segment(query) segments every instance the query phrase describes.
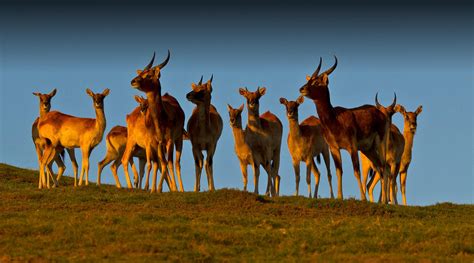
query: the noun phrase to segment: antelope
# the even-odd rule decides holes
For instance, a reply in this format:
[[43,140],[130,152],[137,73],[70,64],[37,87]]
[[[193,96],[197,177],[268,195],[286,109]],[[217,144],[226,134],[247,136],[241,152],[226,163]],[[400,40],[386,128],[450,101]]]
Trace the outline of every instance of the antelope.
[[[259,100],[266,92],[266,88],[259,86],[255,92],[251,92],[246,88],[240,88],[239,93],[247,100],[248,118],[248,123],[246,127],[246,136],[251,147],[252,151],[258,152],[261,156],[262,164],[268,175],[268,180],[266,194],[267,195],[278,196],[279,192],[279,188],[280,176],[278,175],[280,159],[280,155],[282,132],[282,124],[278,117],[269,111],[266,112],[259,116]],[[255,180],[256,180],[255,190],[258,194],[258,188],[259,166],[254,163]]]
[[215,190],[213,175],[213,158],[217,144],[222,132],[223,122],[221,117],[214,106],[211,103],[212,83],[213,75],[211,78],[204,84],[202,84],[202,77],[197,85],[192,83],[192,91],[186,95],[187,100],[188,100],[196,105],[190,118],[188,121],[187,128],[192,146],[193,155],[195,162],[195,171],[196,181],[194,189],[195,192],[200,191],[200,181],[204,158],[202,151],[206,150],[207,154],[204,164],[208,181],[208,188],[210,192]]
[[[160,65],[152,67],[155,57],[155,53],[147,66],[142,70],[137,70],[137,76],[130,81],[132,87],[145,93],[149,104],[148,111],[153,127],[149,127],[151,130],[154,126],[156,138],[158,143],[157,152],[162,171],[158,188],[158,192],[162,192],[162,185],[165,178],[168,177],[168,170],[171,174],[170,178],[171,188],[174,192],[177,189],[174,175],[173,158],[173,147],[176,147],[176,158],[175,163],[180,189],[180,191],[184,191],[181,176],[181,171],[180,162],[183,143],[184,120],[185,118],[184,112],[175,98],[167,94],[161,97],[161,85],[159,80],[161,75],[161,69],[167,65],[170,57],[169,49],[167,57]],[[152,191],[154,191],[156,184],[156,174],[153,179],[153,186]],[[126,176],[129,184],[130,180],[128,174]],[[168,164],[168,169],[166,169],[166,164]]]
[[[134,154],[136,153],[138,149],[144,149],[147,167],[146,176],[145,190],[149,190],[149,176],[151,171],[152,165],[154,169],[153,173],[155,177],[159,168],[159,163],[157,158],[158,144],[156,137],[155,129],[152,126],[151,122],[152,122],[150,114],[148,110],[149,106],[148,100],[139,96],[135,96],[135,100],[140,104],[132,112],[126,116],[127,130],[126,146],[121,160],[127,180],[127,184],[131,185],[128,170],[128,163],[130,163]],[[151,192],[155,191],[156,186],[152,186]],[[139,185],[141,185],[141,179],[139,179]]]
[[[125,149],[127,141],[127,127],[117,125],[110,130],[106,137],[106,154],[102,161],[98,162],[98,170],[97,185],[100,185],[101,179],[101,175],[103,168],[113,161],[112,165],[110,167],[116,183],[116,188],[122,188],[117,174],[117,170],[121,164],[121,160],[123,156]],[[139,160],[139,174],[137,173],[135,165],[132,158],[130,158],[129,162],[132,167],[132,172],[133,170],[135,180],[134,180],[136,188],[141,188],[141,182],[143,177],[146,161],[146,157],[145,150],[140,147],[136,147],[132,154],[133,157],[137,157]]]
[[422,104],[413,112],[407,112],[402,105],[397,104],[395,107],[395,111],[400,113],[404,116],[404,121],[403,136],[405,140],[405,144],[401,160],[400,171],[399,169],[400,177],[400,186],[404,205],[407,205],[406,198],[406,184],[407,172],[412,159],[413,142],[417,127],[417,119],[418,115],[422,112]]
[[322,154],[325,162],[330,190],[331,198],[334,198],[332,187],[332,178],[330,170],[329,148],[323,137],[322,132],[321,123],[319,119],[314,116],[309,117],[299,124],[298,119],[298,108],[304,101],[304,97],[300,96],[294,101],[289,101],[285,98],[280,98],[280,103],[285,106],[289,125],[289,132],[287,142],[289,151],[292,157],[292,162],[295,174],[296,190],[295,194],[297,197],[299,193],[300,171],[300,162],[305,162],[306,166],[306,180],[308,187],[308,195],[311,199],[311,173],[312,171],[315,178],[315,183],[314,198],[317,198],[320,178],[320,173],[314,161],[314,157],[317,157],[318,163],[320,163],[320,154]]
[[[81,118],[69,115],[56,111],[50,112],[39,118],[38,129],[40,137],[46,139],[48,143],[42,158],[40,168],[40,175],[44,183],[44,170],[45,166],[49,170],[48,166],[58,151],[64,148],[69,149],[80,148],[82,153],[82,163],[79,184],[81,187],[84,174],[86,174],[85,180],[85,184],[88,185],[89,166],[89,156],[92,151],[102,140],[106,124],[106,120],[104,110],[104,98],[109,94],[110,90],[106,89],[101,93],[93,93],[90,89],[86,89],[86,93],[92,98],[96,115],[96,119],[88,118]],[[77,186],[77,177],[75,173],[74,180],[74,185]]]
[[[395,112],[394,108],[396,104],[396,93],[392,104],[387,107],[385,107],[379,103],[377,93],[375,97],[376,106],[390,121],[390,132],[388,140],[386,159],[386,164],[389,169],[390,173],[389,181],[391,201],[392,204],[397,204],[396,193],[395,189],[396,183],[396,177],[398,173],[403,152],[405,141],[402,135],[397,127],[391,123],[391,118]],[[363,180],[363,185],[365,188],[369,172],[374,170],[373,166],[369,159],[363,154],[361,153],[362,172]],[[380,174],[377,173],[371,180],[368,185],[368,190],[370,201],[373,202],[373,191],[376,184],[380,178]]]
[[374,165],[375,171],[383,174],[382,189],[382,202],[387,203],[386,188],[388,179],[385,173],[383,173],[385,166],[385,157],[386,141],[388,137],[389,129],[389,122],[384,114],[374,106],[370,105],[365,105],[355,108],[333,107],[330,100],[328,76],[334,71],[337,66],[337,59],[335,56],[335,64],[323,73],[319,74],[321,67],[322,57],[317,68],[311,77],[307,76],[307,83],[300,88],[300,93],[314,101],[318,115],[321,121],[324,136],[328,144],[335,163],[338,180],[338,198],[343,199],[342,182],[342,162],[340,150],[344,149],[348,151],[351,157],[355,176],[359,185],[361,200],[366,200],[365,192],[361,181],[358,151],[361,151]]
[[259,165],[265,165],[266,169],[270,171],[269,161],[265,159],[266,156],[257,151],[253,151],[249,142],[248,131],[242,129],[242,119],[241,114],[243,110],[244,106],[243,104],[237,109],[232,108],[228,103],[229,122],[233,133],[234,141],[234,149],[239,161],[242,174],[244,187],[244,191],[247,191],[248,176],[247,171],[247,166],[251,164],[254,174],[254,181],[255,189],[254,193],[258,193],[258,186]]
[[[45,139],[40,138],[37,125],[39,121],[39,118],[43,116],[50,111],[51,105],[51,101],[52,97],[54,97],[56,93],[56,88],[48,94],[44,94],[36,92],[33,92],[33,95],[37,96],[40,100],[39,109],[39,117],[35,119],[34,123],[32,125],[32,137],[35,147],[38,159],[38,163],[40,163],[46,143],[47,143]],[[56,181],[59,181],[66,168],[62,159],[60,156],[55,156],[54,159],[58,167],[58,173]],[[73,164],[74,169],[74,173],[77,174],[77,163],[75,157],[74,150],[68,150],[69,155]],[[41,176],[39,179],[39,188],[42,188]],[[53,175],[48,173],[50,177]],[[50,170],[52,169],[50,165]]]

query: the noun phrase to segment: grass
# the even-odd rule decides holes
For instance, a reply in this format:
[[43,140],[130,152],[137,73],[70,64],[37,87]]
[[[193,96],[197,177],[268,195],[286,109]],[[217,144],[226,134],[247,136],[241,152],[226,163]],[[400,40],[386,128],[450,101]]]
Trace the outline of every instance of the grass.
[[445,203],[422,207],[410,207],[379,205],[350,199],[342,201],[327,199],[312,200],[304,197],[284,197],[272,199],[236,190],[224,189],[215,192],[150,194],[142,191],[119,190],[112,186],[72,187],[72,178],[62,178],[62,187],[48,190],[37,190],[37,172],[0,164],[0,262],[11,261],[253,261],[390,261],[448,260],[473,262],[474,258],[474,206]]

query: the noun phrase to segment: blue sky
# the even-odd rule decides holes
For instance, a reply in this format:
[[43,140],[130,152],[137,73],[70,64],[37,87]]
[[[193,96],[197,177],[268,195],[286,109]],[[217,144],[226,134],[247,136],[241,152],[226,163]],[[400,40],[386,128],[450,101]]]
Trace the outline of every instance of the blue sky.
[[[188,7],[151,5],[138,13],[134,5],[126,2],[113,7],[96,4],[70,6],[54,5],[4,5],[0,10],[0,93],[0,162],[37,169],[37,161],[31,137],[31,125],[38,114],[38,99],[30,93],[35,91],[45,93],[57,88],[58,92],[52,102],[52,109],[76,116],[94,117],[92,102],[84,89],[89,88],[97,92],[109,87],[112,91],[105,101],[107,132],[115,125],[125,125],[125,116],[137,106],[132,96],[140,93],[129,86],[136,71],[148,62],[154,50],[158,60],[164,59],[167,49],[171,49],[171,58],[161,77],[163,92],[169,92],[178,99],[188,118],[194,106],[184,98],[192,83],[214,74],[213,102],[224,120],[224,130],[217,148],[214,171],[216,188],[243,188],[238,161],[234,153],[232,133],[228,123],[226,104],[238,106],[245,101],[238,93],[238,88],[245,86],[252,90],[259,86],[267,86],[267,93],[261,100],[261,112],[269,110],[279,116],[284,125],[283,145],[281,155],[282,194],[289,195],[294,193],[294,176],[286,141],[288,127],[284,107],[277,101],[281,96],[293,100],[299,96],[298,90],[305,82],[305,76],[313,72],[321,55],[324,69],[332,65],[334,55],[338,55],[339,65],[330,78],[331,99],[334,106],[354,107],[364,104],[373,104],[375,93],[379,91],[379,100],[384,104],[390,103],[395,90],[399,102],[411,111],[423,104],[423,112],[419,117],[413,152],[413,160],[408,173],[407,196],[409,204],[425,205],[440,202],[473,203],[473,89],[472,19],[464,6],[444,6],[439,4],[432,8],[405,5],[338,8],[334,6],[296,6],[284,5],[268,8],[264,5],[252,6],[194,6]],[[360,197],[347,152],[343,152],[343,184],[345,197]],[[193,190],[194,168],[190,143],[186,141],[182,161],[185,190]],[[91,153],[91,179],[96,179],[97,163],[105,155],[105,141]],[[300,109],[300,120],[316,113],[314,104],[307,99]],[[329,197],[326,173],[322,172],[320,196]],[[102,177],[106,183],[113,183],[111,172],[106,167]],[[397,113],[392,121],[403,129],[403,118]],[[260,192],[264,192],[267,176],[260,176]],[[334,191],[337,185],[334,166],[331,159]],[[300,193],[307,194],[303,179],[300,184]],[[66,175],[73,173],[68,159]],[[207,183],[204,175],[201,184],[207,190]],[[121,183],[126,184],[120,168]],[[253,189],[252,178],[248,188]]]

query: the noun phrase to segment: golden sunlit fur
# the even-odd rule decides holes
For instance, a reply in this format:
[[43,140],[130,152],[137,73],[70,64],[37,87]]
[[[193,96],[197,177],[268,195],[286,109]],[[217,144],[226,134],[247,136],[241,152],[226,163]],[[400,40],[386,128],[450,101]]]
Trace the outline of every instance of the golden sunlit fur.
[[[200,191],[200,181],[202,169],[204,164],[208,181],[208,188],[211,192],[215,190],[213,174],[213,158],[217,144],[222,132],[223,124],[222,119],[216,109],[211,103],[212,83],[212,78],[204,84],[201,83],[202,79],[197,85],[192,82],[192,91],[187,94],[186,98],[196,105],[190,118],[187,125],[187,128],[192,146],[193,155],[195,162],[195,169],[196,181],[194,189],[196,192]],[[205,162],[202,151],[207,151],[207,156]]]
[[405,140],[405,146],[403,152],[399,171],[400,175],[400,186],[404,205],[407,205],[406,198],[406,187],[407,171],[412,159],[412,153],[414,137],[416,132],[417,126],[417,119],[418,115],[422,112],[423,108],[421,105],[413,112],[407,112],[403,106],[396,104],[395,110],[403,115],[404,119],[404,123],[403,136]]
[[[35,147],[38,159],[38,163],[40,164],[44,149],[47,143],[45,139],[39,137],[38,127],[39,117],[43,116],[50,111],[51,105],[51,99],[56,95],[56,89],[48,94],[43,94],[35,92],[32,94],[38,97],[40,101],[39,108],[39,116],[32,125],[32,137]],[[56,162],[58,169],[57,181],[59,181],[66,168],[62,159],[58,154],[54,158],[54,162]],[[74,149],[70,150],[68,148],[68,152],[74,168],[74,174],[77,174],[77,164],[74,153]],[[42,181],[40,176],[39,181],[39,188],[45,187],[49,187],[49,177],[48,178],[47,185],[42,185]],[[48,177],[53,175],[48,172]],[[49,167],[52,171],[51,163]]]
[[318,157],[318,161],[320,160],[319,155],[322,154],[326,165],[331,197],[333,199],[332,178],[330,170],[329,149],[327,144],[323,137],[321,124],[319,119],[314,116],[311,116],[306,119],[300,124],[298,122],[298,106],[303,103],[304,97],[300,96],[296,101],[289,101],[284,98],[280,98],[280,103],[284,105],[286,109],[286,113],[289,123],[288,148],[292,158],[292,162],[295,174],[296,188],[295,194],[297,197],[299,193],[300,171],[300,162],[304,162],[306,165],[306,180],[308,187],[308,195],[311,199],[311,173],[312,171],[315,178],[315,184],[314,197],[317,198],[320,178],[320,173],[314,161],[314,157]]
[[[119,126],[117,125],[110,130],[106,137],[106,154],[102,161],[98,162],[98,170],[97,185],[100,185],[101,181],[101,175],[103,168],[113,161],[112,165],[110,167],[116,183],[116,188],[122,188],[118,177],[117,170],[121,164],[121,160],[125,151],[127,140],[127,128],[123,126]],[[141,188],[141,181],[143,177],[146,161],[146,157],[145,150],[140,147],[136,147],[132,154],[132,157],[138,157],[139,161],[139,174],[138,174],[134,163],[132,158],[130,158],[129,162],[132,168],[134,175],[135,188]]]
[[[81,173],[78,185],[82,185],[83,175],[86,174],[86,185],[88,185],[89,163],[89,156],[93,149],[101,142],[106,125],[106,121],[103,102],[105,97],[109,94],[109,89],[106,89],[101,93],[94,94],[89,88],[85,91],[92,99],[96,115],[96,119],[88,118],[81,118],[67,115],[57,111],[52,111],[39,118],[38,127],[39,135],[48,141],[41,163],[40,172],[41,177],[44,183],[44,167],[48,168],[49,164],[55,156],[57,152],[63,148],[73,149],[74,148],[81,148],[82,156],[82,162]],[[74,185],[77,185],[77,178],[75,174],[75,180]]]
[[248,118],[248,123],[246,127],[246,142],[250,145],[254,155],[254,157],[259,156],[257,159],[261,162],[254,162],[255,184],[255,193],[258,193],[258,188],[259,166],[261,163],[268,175],[268,180],[266,192],[266,195],[279,196],[279,187],[280,177],[278,173],[279,169],[282,132],[282,124],[278,117],[269,111],[266,112],[259,116],[259,100],[266,93],[266,88],[262,87],[261,89],[259,86],[255,92],[251,92],[246,88],[240,88],[239,93],[247,100]]

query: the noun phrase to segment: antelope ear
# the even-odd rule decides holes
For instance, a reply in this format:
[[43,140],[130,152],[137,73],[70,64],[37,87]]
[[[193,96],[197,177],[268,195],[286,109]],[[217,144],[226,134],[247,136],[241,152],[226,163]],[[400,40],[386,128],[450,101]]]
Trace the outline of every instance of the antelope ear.
[[420,105],[415,112],[416,115],[419,115],[422,111],[423,108],[422,105]]
[[140,96],[136,95],[134,97],[137,103],[138,102],[140,104],[141,104],[142,98]]
[[110,91],[110,89],[106,88],[102,93],[102,94],[104,97],[108,95],[109,95]]
[[36,92],[31,93],[36,96],[40,96],[40,93]]
[[195,90],[197,87],[198,86],[194,83],[192,83],[191,86],[192,90]]
[[307,75],[306,74],[306,79],[308,82],[311,78],[311,76]]
[[322,81],[323,85],[328,85],[328,75],[325,73],[323,73],[322,77]]
[[400,113],[404,115],[406,113],[405,109],[402,105],[398,104],[396,104],[394,108],[395,111]]
[[261,97],[262,96],[266,93],[266,88],[264,87],[260,87],[259,86],[258,91]]
[[228,103],[227,106],[228,111],[231,111],[233,109]]
[[244,108],[244,104],[243,104],[237,109],[241,112],[242,112]]
[[300,106],[304,101],[304,97],[303,96],[299,96],[296,101]]
[[57,89],[52,89],[54,90],[49,93],[49,97],[54,97],[57,91],[55,90]]
[[94,96],[94,93],[88,88],[87,87],[86,92],[87,94],[92,97]]
[[247,88],[243,89],[245,88],[239,88],[239,91],[240,95],[245,96],[247,95]]
[[137,73],[137,75],[139,75],[144,71],[140,69],[136,71]]
[[286,99],[282,97],[279,99],[279,100],[281,104],[286,105],[288,103],[287,99]]

